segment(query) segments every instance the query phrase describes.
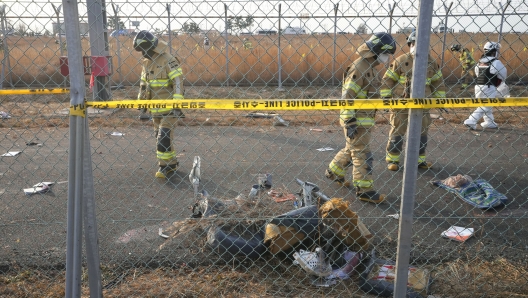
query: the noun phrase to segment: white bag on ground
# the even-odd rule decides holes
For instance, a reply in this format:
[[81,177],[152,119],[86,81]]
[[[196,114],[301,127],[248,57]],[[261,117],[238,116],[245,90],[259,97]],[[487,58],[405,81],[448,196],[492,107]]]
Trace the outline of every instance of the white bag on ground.
[[510,90],[508,85],[504,82],[502,82],[497,88],[497,98],[511,97],[510,96]]

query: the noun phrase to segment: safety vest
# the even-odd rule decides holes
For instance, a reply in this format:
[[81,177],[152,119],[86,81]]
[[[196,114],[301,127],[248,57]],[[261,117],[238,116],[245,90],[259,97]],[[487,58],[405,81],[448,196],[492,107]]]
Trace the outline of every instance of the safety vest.
[[488,62],[479,62],[478,65],[479,70],[478,75],[476,79],[476,84],[479,85],[488,85],[488,86],[492,85],[496,87],[500,84],[500,80],[497,73],[493,74],[491,74],[490,70],[492,63],[497,59],[493,59]]

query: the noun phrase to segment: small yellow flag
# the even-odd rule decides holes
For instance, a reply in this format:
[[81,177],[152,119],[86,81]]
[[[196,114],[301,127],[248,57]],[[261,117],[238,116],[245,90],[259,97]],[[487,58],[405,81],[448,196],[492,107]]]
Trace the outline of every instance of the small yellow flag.
[[290,43],[289,48],[292,48],[292,45]]
[[528,48],[524,47],[523,51],[527,51],[527,49]]
[[302,61],[305,57],[306,54],[304,52],[301,56],[300,61]]
[[311,43],[310,48],[313,49],[313,45]]

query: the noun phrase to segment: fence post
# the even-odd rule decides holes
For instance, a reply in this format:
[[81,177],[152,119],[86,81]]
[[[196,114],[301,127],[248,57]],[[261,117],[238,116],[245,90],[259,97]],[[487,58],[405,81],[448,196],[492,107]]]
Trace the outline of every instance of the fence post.
[[451,2],[448,8],[445,4],[444,2],[443,4],[445,11],[444,30],[442,47],[442,51],[441,60],[440,69],[443,69],[444,63],[444,59],[446,40],[446,36],[448,28],[448,18],[449,12],[453,4],[453,2]]
[[[420,143],[421,125],[423,113],[423,109],[410,109],[409,114],[409,124],[407,130],[407,143],[405,156],[401,202],[396,267],[396,273],[394,297],[406,297],[408,277],[408,271],[412,238],[412,232],[414,201],[416,190],[416,185],[418,166],[418,159]],[[426,0],[422,0],[419,7],[416,48],[412,74],[411,98],[421,98],[425,97],[425,91],[428,60],[430,49],[430,39],[433,8],[433,1]]]
[[7,46],[7,42],[6,38],[7,36],[4,24],[5,16],[5,11],[6,5],[2,4],[0,7],[1,28],[3,36],[2,43],[2,48],[4,51],[4,56],[2,60],[2,67],[0,75],[0,89],[3,89],[3,85],[5,78],[5,63],[6,59],[9,59],[9,57],[6,53]]
[[394,9],[396,8],[397,4],[395,1],[394,3],[391,7],[391,4],[389,4],[389,26],[388,33],[391,34],[392,32],[393,15]]
[[[89,24],[90,46],[90,56],[108,56],[109,49],[108,42],[108,34],[106,31],[107,20],[105,7],[103,7],[103,2],[95,0],[87,0],[86,3],[89,11],[87,11]],[[106,100],[110,98],[109,78],[106,76],[94,76],[93,97],[94,100]]]
[[504,20],[504,15],[507,8],[510,5],[511,1],[512,0],[509,0],[505,3],[507,4],[503,7],[501,2],[499,2],[499,4],[501,7],[501,12],[500,10],[501,15],[501,19],[499,31],[498,40],[497,42],[500,43],[502,37],[502,33]]
[[228,50],[229,46],[228,33],[228,20],[227,18],[228,8],[227,4],[224,4],[225,12],[225,38],[226,62],[226,79],[225,83],[228,88],[229,84],[229,63]]
[[[56,6],[52,3],[51,4],[55,10],[56,16],[56,20],[58,29],[57,30],[59,44],[60,54],[61,57],[64,56],[63,50],[63,46],[61,30],[60,16],[60,12],[62,5]],[[63,78],[63,82],[59,85],[64,85],[66,88],[66,80],[67,79]]]
[[68,193],[67,216],[67,238],[66,285],[65,297],[81,297],[82,265],[82,246],[83,224],[85,237],[89,287],[91,298],[102,297],[102,292],[98,235],[95,214],[95,201],[89,130],[88,121],[84,104],[85,90],[83,64],[83,54],[80,37],[80,29],[78,23],[79,18],[77,2],[64,1],[64,16],[65,24],[69,24],[66,28],[67,41],[69,42],[68,63],[71,83],[69,129],[70,135],[68,165]]
[[333,50],[332,69],[332,86],[336,85],[335,84],[334,82],[336,73],[335,70],[336,50],[337,29],[337,16],[338,8],[339,4],[338,3],[334,5],[334,37]]
[[119,33],[120,30],[118,13],[119,11],[119,5],[116,5],[112,3],[112,7],[114,12],[115,22],[116,32],[117,32],[115,37],[116,39],[116,48],[118,64],[116,70],[118,74],[118,82],[117,86],[115,86],[116,89],[120,89],[123,88],[122,81],[121,68],[122,64],[121,61],[121,57]]
[[281,75],[282,73],[281,54],[281,9],[281,5],[279,2],[278,11],[278,15],[279,13],[278,20],[278,87],[277,91],[284,91],[284,89],[282,86],[282,79]]
[[172,46],[171,23],[170,10],[171,6],[170,4],[166,4],[167,15],[168,19],[168,39],[169,49],[169,53],[172,54]]

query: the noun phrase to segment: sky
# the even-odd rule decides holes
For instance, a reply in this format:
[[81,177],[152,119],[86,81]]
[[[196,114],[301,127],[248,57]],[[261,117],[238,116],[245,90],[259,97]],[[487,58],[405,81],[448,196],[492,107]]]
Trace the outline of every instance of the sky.
[[[417,23],[418,1],[384,1],[355,0],[341,1],[317,0],[295,0],[241,1],[227,0],[222,2],[213,0],[207,1],[181,0],[176,1],[130,0],[121,1],[106,1],[107,18],[115,16],[113,8],[118,7],[118,16],[127,28],[135,28],[130,21],[139,21],[138,30],[167,29],[169,20],[166,4],[170,4],[171,21],[170,26],[172,30],[177,30],[186,22],[195,22],[204,30],[214,29],[224,31],[225,4],[228,8],[228,16],[253,16],[256,24],[249,30],[254,32],[260,29],[278,29],[279,3],[281,7],[281,27],[303,27],[308,32],[334,32],[334,6],[338,3],[336,32],[355,32],[356,28],[363,23],[367,24],[368,32],[378,32],[387,31],[389,27],[389,10],[395,6],[393,13],[393,32],[403,27],[413,26]],[[435,1],[434,9],[433,26],[444,20],[447,8],[452,4],[447,21],[448,27],[453,28],[456,33],[462,30],[469,32],[498,32],[501,21],[500,12],[504,9],[501,5],[506,5],[506,1],[482,0],[460,0],[456,1]],[[57,21],[52,2],[57,8],[63,1],[51,0],[44,2],[40,0],[1,1],[6,5],[6,18],[16,27],[20,22],[33,31],[52,30],[52,23]],[[503,32],[526,32],[528,28],[528,5],[522,0],[511,0],[505,14],[517,14],[504,17]],[[78,1],[81,21],[88,22],[86,0]],[[487,14],[490,16],[476,16],[481,14]],[[62,23],[62,11],[59,17]]]

